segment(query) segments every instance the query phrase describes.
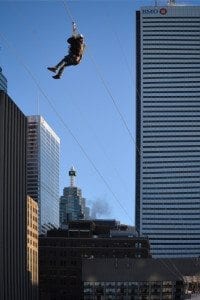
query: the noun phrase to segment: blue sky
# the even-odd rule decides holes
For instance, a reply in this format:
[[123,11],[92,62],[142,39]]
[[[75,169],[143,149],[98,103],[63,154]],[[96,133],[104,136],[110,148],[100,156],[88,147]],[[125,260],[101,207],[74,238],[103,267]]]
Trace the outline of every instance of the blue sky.
[[[156,2],[152,0],[93,1],[0,1],[0,65],[8,81],[8,93],[26,115],[41,114],[61,139],[60,178],[60,195],[65,185],[69,185],[68,171],[73,164],[77,171],[76,183],[81,189],[89,205],[98,200],[108,204],[110,213],[98,217],[114,218],[125,224],[134,224],[135,186],[135,62],[135,11],[141,6],[152,5]],[[84,35],[87,46],[84,57],[79,66],[66,68],[62,80],[54,80],[46,67],[55,65],[67,52],[67,39],[71,33],[71,24],[72,20],[76,21],[79,31]],[[200,5],[200,0],[176,0],[178,4]],[[168,1],[159,0],[158,4],[163,5]]]

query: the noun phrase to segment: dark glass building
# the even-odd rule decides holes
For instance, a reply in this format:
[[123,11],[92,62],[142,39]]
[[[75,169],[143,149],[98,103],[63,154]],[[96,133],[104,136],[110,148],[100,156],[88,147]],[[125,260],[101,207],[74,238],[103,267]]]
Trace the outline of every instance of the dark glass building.
[[0,299],[5,300],[22,300],[27,299],[26,294],[26,125],[27,127],[26,118],[24,115],[8,95],[4,92],[0,90]]

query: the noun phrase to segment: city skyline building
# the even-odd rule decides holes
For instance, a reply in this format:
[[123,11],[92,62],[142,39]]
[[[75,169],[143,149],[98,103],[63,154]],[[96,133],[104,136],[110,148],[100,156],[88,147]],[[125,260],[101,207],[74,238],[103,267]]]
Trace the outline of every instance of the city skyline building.
[[69,221],[76,220],[80,220],[89,219],[90,209],[86,205],[86,199],[82,197],[82,192],[80,188],[76,187],[75,183],[76,171],[72,166],[68,174],[69,174],[70,180],[70,186],[63,189],[63,194],[60,198],[59,211],[60,222],[60,226],[61,228],[65,228]]
[[200,225],[199,221],[200,207],[199,189],[200,161],[200,137],[199,133],[200,123],[200,50],[199,40],[200,28],[200,6],[178,6],[174,1],[170,1],[168,6],[162,6],[141,7],[141,10],[136,12],[136,38],[137,44],[136,57],[137,61],[136,96],[136,125],[137,129],[136,146],[136,228],[139,233],[149,237],[153,257],[199,257],[200,249]]
[[7,80],[5,76],[4,76],[2,72],[2,68],[0,66],[0,91],[3,91],[7,93]]
[[0,264],[0,299],[5,300],[11,300],[18,299],[23,300],[27,299],[27,283],[26,256],[26,168],[26,149],[27,127],[27,122],[26,117],[8,95],[4,91],[0,91],[0,180]]
[[[127,225],[121,225],[115,220],[103,220],[81,220],[69,222],[68,229],[64,230],[61,229],[48,231],[46,236],[39,236],[39,258],[40,266],[39,271],[40,293],[40,299],[50,300],[53,299],[69,299],[78,300],[83,299],[82,264],[84,258],[92,259],[99,258],[107,259],[112,258],[116,259],[126,257],[127,259],[136,258],[146,259],[151,258],[149,242],[148,238],[135,236],[129,232]],[[100,299],[95,297],[90,299]],[[121,230],[124,234],[120,235]],[[104,299],[111,299],[109,298],[101,298]]]
[[41,234],[52,228],[59,226],[59,167],[60,145],[60,139],[57,135],[44,119],[43,117],[38,115],[39,116],[28,116],[28,131],[27,154],[27,194],[31,197],[38,203],[39,212],[38,216],[39,224],[39,233]]

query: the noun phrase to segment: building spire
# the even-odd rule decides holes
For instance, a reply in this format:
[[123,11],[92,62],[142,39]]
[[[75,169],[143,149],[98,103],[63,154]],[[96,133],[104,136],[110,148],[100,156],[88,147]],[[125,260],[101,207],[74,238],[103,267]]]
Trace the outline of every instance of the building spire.
[[72,166],[69,172],[70,180],[70,187],[74,187],[75,185],[75,180],[76,172],[74,167]]

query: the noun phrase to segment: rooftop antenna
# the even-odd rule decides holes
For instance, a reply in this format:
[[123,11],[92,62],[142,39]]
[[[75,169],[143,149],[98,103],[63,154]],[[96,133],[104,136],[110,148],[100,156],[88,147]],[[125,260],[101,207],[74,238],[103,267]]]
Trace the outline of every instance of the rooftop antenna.
[[72,166],[69,172],[70,180],[70,187],[74,187],[75,185],[75,180],[76,172],[74,167]]
[[169,6],[173,6],[176,5],[176,1],[174,0],[168,0],[168,4]]

